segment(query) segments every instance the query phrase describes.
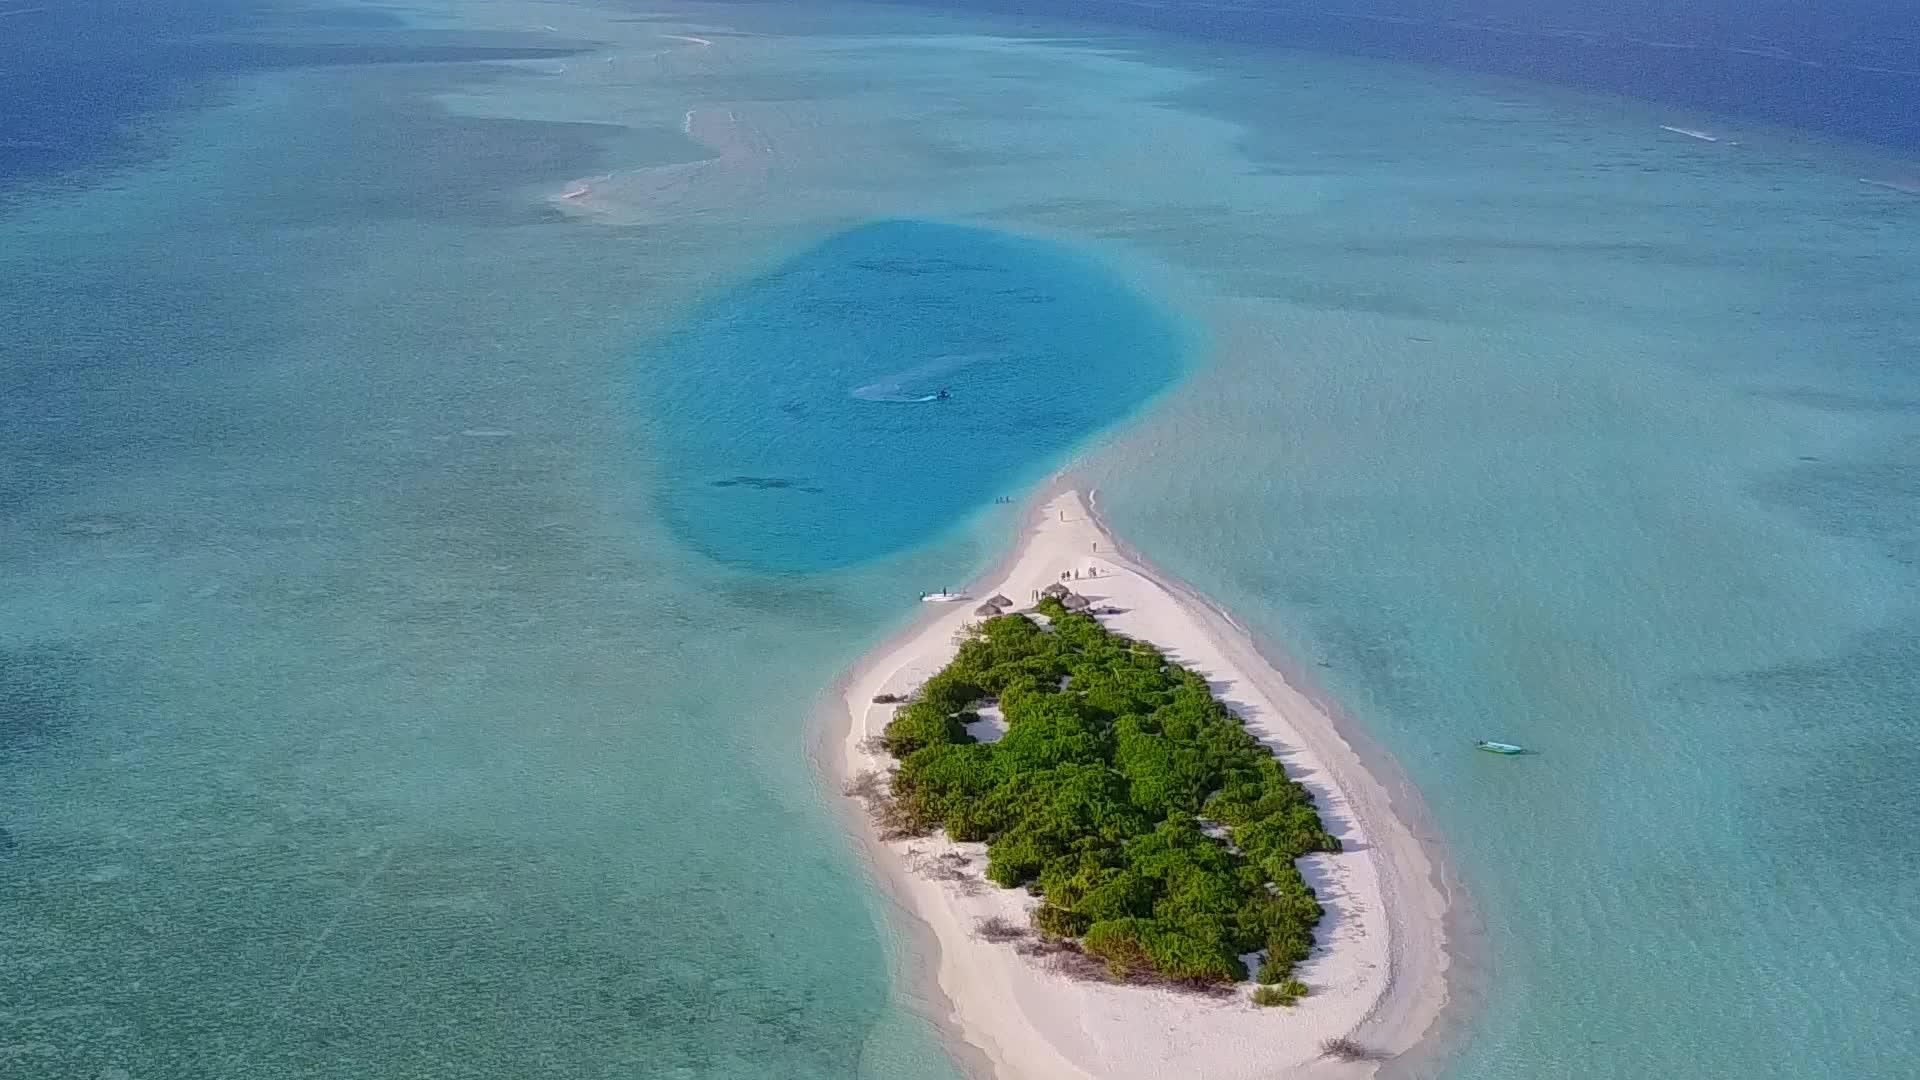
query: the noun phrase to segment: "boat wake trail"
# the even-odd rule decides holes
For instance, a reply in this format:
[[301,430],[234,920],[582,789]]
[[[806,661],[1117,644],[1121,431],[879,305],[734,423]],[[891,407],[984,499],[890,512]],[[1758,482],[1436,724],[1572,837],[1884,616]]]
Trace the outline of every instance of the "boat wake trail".
[[904,372],[893,374],[872,383],[857,387],[850,391],[852,397],[864,401],[914,404],[935,402],[943,399],[943,392],[918,393],[919,389],[938,377],[980,361],[993,358],[996,354],[986,353],[969,353],[942,357]]

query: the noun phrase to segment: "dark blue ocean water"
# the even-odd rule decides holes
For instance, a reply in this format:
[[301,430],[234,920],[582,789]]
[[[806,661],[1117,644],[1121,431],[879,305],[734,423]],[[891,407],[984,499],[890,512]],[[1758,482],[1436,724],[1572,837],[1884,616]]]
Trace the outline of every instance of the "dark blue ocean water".
[[1625,0],[1543,3],[1520,0],[1359,0],[1325,3],[1177,0],[1152,5],[1111,0],[899,0],[929,6],[1090,20],[1188,36],[1436,64],[1479,73],[1515,77],[1586,91],[1616,94],[1908,150],[1920,149],[1920,6],[1901,0],[1841,0],[1837,3]]
[[95,180],[114,168],[148,160],[165,149],[164,138],[136,128],[137,121],[169,109],[204,103],[220,93],[230,78],[252,72],[305,66],[473,61],[565,55],[572,49],[528,47],[482,36],[414,31],[403,41],[379,35],[380,30],[404,25],[399,18],[375,8],[249,0],[172,0],[159,4],[128,0],[10,0],[0,4],[0,198],[30,185],[69,185]]
[[774,271],[700,307],[684,331],[644,354],[645,383],[669,521],[694,546],[716,558],[771,570],[811,570],[857,562],[919,546],[995,496],[1014,496],[1077,442],[1126,416],[1178,376],[1181,354],[1176,327],[1112,276],[1062,248],[1002,232],[921,221],[883,221],[834,236]]

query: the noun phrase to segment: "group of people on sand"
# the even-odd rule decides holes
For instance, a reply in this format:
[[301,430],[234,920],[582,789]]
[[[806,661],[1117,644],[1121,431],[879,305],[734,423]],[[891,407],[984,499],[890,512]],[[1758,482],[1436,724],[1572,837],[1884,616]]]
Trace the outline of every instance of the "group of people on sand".
[[[1071,570],[1060,572],[1059,581],[1065,581],[1094,578],[1100,575],[1100,571],[1097,567],[1090,567],[1083,572],[1079,570]],[[1032,596],[1037,601],[1043,593],[1039,590],[1032,590]]]
[[[1061,581],[1098,577],[1100,572],[1098,566],[1092,566],[1083,572],[1076,569],[1061,572],[1060,577]],[[944,588],[940,591],[931,593],[923,591],[920,595],[919,599],[924,602],[931,598],[951,597],[955,595],[949,588]]]

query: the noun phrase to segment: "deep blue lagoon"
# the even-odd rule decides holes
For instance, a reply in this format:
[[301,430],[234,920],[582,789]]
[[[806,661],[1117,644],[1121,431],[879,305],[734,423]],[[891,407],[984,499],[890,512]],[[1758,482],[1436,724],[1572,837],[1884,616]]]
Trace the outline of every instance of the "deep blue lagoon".
[[1056,244],[988,229],[915,220],[889,220],[840,232],[774,270],[701,306],[687,327],[644,353],[643,374],[667,520],[689,543],[719,560],[773,570],[814,570],[876,558],[923,544],[982,503],[1015,493],[1086,436],[1122,419],[1176,378],[1182,361],[1177,326],[1108,271]]

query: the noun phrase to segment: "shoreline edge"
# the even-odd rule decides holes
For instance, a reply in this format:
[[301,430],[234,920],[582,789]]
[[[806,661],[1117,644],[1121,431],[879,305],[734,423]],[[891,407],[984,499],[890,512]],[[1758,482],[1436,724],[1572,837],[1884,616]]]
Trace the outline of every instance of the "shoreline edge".
[[[850,815],[847,827],[908,940],[896,944],[897,992],[945,1033],[963,1071],[997,1080],[1126,1080],[1184,1073],[1228,1080],[1268,1076],[1401,1077],[1429,1074],[1485,988],[1478,925],[1416,793],[1391,759],[1354,731],[1358,726],[1323,695],[1308,693],[1296,666],[1275,664],[1249,631],[1207,598],[1160,570],[1114,536],[1093,502],[1061,473],[1028,500],[1015,542],[966,592],[1024,597],[1068,571],[1090,575],[1072,584],[1120,610],[1100,620],[1117,631],[1152,643],[1199,673],[1309,790],[1346,852],[1303,857],[1298,863],[1327,910],[1301,974],[1313,991],[1295,1007],[1262,1010],[1240,995],[1233,1002],[1202,1001],[1167,991],[1071,981],[973,933],[980,919],[997,916],[1025,924],[1027,893],[925,870],[942,860],[979,864],[984,845],[951,843],[942,836],[882,842],[858,802],[842,791],[862,771],[885,771],[892,761],[861,746],[891,717],[892,706],[870,703],[874,694],[909,692],[952,658],[961,629],[976,620],[970,603],[935,605],[866,653],[825,691],[810,743],[821,774]],[[1351,1037],[1377,1056],[1365,1061],[1337,1061],[1321,1053],[1323,1040]]]

